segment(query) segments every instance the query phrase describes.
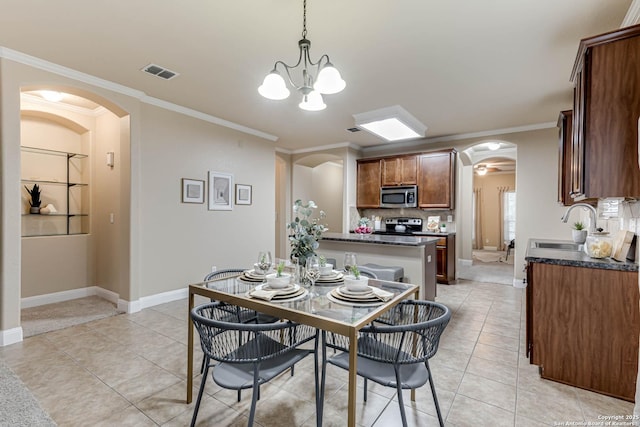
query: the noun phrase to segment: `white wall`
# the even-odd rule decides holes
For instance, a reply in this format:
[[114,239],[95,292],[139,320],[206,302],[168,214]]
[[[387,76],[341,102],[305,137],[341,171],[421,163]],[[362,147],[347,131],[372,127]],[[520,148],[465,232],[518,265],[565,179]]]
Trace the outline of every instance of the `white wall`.
[[326,213],[326,217],[323,221],[332,232],[342,232],[343,187],[343,166],[332,162],[328,163],[324,163],[312,169],[312,189],[313,199],[321,210]]

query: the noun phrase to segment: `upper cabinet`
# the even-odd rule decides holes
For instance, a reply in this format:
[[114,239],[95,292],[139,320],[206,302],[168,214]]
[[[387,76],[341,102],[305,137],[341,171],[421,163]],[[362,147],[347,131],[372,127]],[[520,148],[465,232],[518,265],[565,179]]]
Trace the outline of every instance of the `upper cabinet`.
[[428,209],[454,209],[455,195],[455,174],[456,150],[446,150],[448,151],[434,152],[421,154],[418,159],[418,207]]
[[357,160],[357,208],[378,208],[380,204],[380,186],[413,185],[418,185],[418,207],[425,209],[454,209],[455,191],[455,178],[456,150],[451,150],[369,159]]
[[380,204],[381,166],[381,159],[372,159],[370,160],[357,160],[357,200],[356,204],[358,208],[377,208]]
[[390,158],[384,158],[381,160],[382,170],[382,177],[381,186],[417,185],[418,177],[417,155],[411,155],[409,156],[405,156]]
[[571,196],[572,190],[572,110],[567,110],[560,113],[558,120],[559,136],[558,191],[558,202],[565,206],[569,206],[574,202]]
[[575,199],[609,197],[640,197],[640,169],[638,163],[638,133],[640,106],[640,24],[582,40],[580,44],[572,75],[574,86],[574,104],[572,130],[571,196]]

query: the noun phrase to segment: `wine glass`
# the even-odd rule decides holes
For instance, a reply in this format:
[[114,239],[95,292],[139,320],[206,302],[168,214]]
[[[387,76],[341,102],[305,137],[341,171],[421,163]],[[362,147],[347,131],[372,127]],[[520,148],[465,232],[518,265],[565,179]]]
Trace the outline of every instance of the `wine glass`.
[[258,261],[256,264],[256,266],[260,273],[264,275],[268,272],[272,264],[272,259],[271,252],[269,251],[260,251],[258,257]]
[[313,286],[318,278],[320,277],[319,260],[317,256],[311,256],[306,259],[306,271],[305,275],[307,280],[311,282],[311,286]]
[[347,252],[344,256],[344,267],[345,273],[350,273],[352,267],[357,265],[357,258],[355,253],[351,253]]

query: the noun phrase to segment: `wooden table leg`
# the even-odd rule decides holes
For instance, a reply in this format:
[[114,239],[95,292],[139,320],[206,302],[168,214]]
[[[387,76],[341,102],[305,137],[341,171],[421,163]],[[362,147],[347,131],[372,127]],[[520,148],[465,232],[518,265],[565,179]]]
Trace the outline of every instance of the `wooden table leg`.
[[186,403],[188,404],[192,402],[193,380],[193,358],[194,328],[193,323],[191,319],[190,313],[194,306],[195,295],[189,290],[188,317],[188,331],[187,372],[187,392]]
[[356,427],[356,415],[357,379],[357,331],[352,330],[349,337],[349,370],[348,399],[348,427]]

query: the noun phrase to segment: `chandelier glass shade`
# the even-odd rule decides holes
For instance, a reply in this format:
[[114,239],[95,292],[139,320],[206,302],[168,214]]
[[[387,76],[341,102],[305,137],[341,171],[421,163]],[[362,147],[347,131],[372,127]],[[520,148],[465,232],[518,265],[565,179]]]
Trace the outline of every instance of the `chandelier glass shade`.
[[[310,42],[306,37],[306,0],[303,1],[303,24],[302,39],[298,41],[299,51],[299,57],[296,65],[290,65],[277,60],[272,70],[265,78],[258,91],[263,97],[274,100],[280,100],[285,99],[290,95],[290,91],[287,87],[287,83],[278,69],[279,65],[284,72],[290,85],[298,91],[302,97],[299,108],[310,111],[318,111],[326,108],[322,95],[334,94],[343,90],[346,85],[339,72],[330,61],[328,55],[323,54],[317,62],[312,62],[309,51]],[[302,78],[300,84],[296,84],[290,71],[302,66]],[[312,72],[315,71],[315,78]]]

